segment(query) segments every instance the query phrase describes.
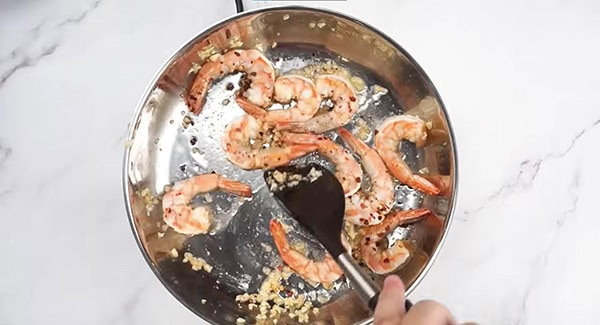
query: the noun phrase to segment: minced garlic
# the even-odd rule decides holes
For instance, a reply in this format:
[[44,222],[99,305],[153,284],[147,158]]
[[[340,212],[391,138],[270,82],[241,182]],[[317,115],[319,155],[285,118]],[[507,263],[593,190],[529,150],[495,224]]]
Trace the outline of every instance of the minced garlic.
[[142,200],[145,206],[145,208],[147,216],[150,216],[150,214],[154,209],[154,208],[159,202],[158,198],[157,198],[153,196],[148,188],[145,188],[140,191],[136,192],[136,193]]
[[202,258],[193,256],[191,252],[184,252],[184,257],[182,261],[184,263],[188,262],[192,266],[192,270],[197,271],[204,269],[203,270],[209,273],[211,272],[213,267],[209,264],[203,259]]
[[200,70],[201,66],[201,65],[197,64],[199,63],[193,62],[192,65],[193,66],[189,69],[188,74],[196,73]]
[[312,302],[306,299],[305,295],[299,294],[295,289],[285,290],[282,282],[287,280],[291,274],[291,270],[286,267],[276,269],[270,272],[266,279],[264,280],[258,293],[238,295],[235,299],[236,302],[244,303],[248,303],[248,310],[254,310],[258,309],[257,320],[261,321],[269,319],[274,323],[283,315],[287,315],[291,318],[297,319],[301,323],[308,323],[309,319],[309,311],[314,311]]

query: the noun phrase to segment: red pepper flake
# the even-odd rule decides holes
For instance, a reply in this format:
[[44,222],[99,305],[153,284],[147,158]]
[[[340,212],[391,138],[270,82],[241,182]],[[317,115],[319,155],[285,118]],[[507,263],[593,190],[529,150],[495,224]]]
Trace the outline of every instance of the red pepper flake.
[[361,178],[360,177],[356,177],[356,179],[355,179],[357,183],[360,182],[361,182]]
[[386,258],[382,261],[385,263],[389,263],[390,262],[389,258]]
[[357,99],[353,96],[351,96],[350,99],[350,101],[355,102],[356,100]]
[[235,51],[234,54],[239,57],[242,55],[237,51]]

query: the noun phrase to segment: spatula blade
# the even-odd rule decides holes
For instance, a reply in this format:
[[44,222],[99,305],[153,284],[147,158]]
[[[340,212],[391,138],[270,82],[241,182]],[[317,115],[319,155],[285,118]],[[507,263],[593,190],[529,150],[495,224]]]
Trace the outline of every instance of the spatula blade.
[[333,256],[337,256],[344,251],[341,241],[345,203],[343,188],[334,175],[328,169],[316,164],[285,166],[271,170],[265,171],[264,176],[267,185],[281,205],[304,227],[318,239]]

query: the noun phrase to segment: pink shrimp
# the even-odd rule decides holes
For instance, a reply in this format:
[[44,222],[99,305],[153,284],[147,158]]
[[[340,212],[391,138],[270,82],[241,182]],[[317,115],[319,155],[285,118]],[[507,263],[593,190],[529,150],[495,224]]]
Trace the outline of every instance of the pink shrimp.
[[386,235],[399,226],[421,220],[433,213],[427,209],[416,209],[418,210],[397,211],[389,214],[382,223],[365,228],[361,248],[362,257],[367,266],[375,273],[380,274],[384,274],[393,271],[405,263],[410,256],[409,250],[402,241],[397,241],[390,246],[382,249],[381,245]]
[[191,112],[196,114],[200,113],[205,98],[209,88],[213,81],[235,72],[244,71],[250,84],[240,90],[240,95],[244,97],[250,102],[263,107],[268,107],[271,103],[271,98],[273,94],[275,75],[274,69],[271,63],[260,51],[252,49],[246,50],[239,50],[235,49],[214,57],[202,65],[189,91],[185,97],[185,101]]
[[337,131],[347,145],[348,144],[352,150],[360,156],[362,165],[367,173],[371,181],[371,190],[367,192],[360,191],[353,195],[346,198],[346,205],[345,216],[346,220],[358,225],[372,225],[381,223],[394,204],[395,194],[393,181],[383,161],[376,151],[363,142],[352,135],[346,128],[341,128]]
[[298,275],[307,280],[316,283],[321,283],[324,287],[328,288],[343,275],[343,272],[332,257],[327,253],[323,261],[314,261],[303,254],[293,249],[290,245],[285,231],[282,224],[273,218],[270,222],[270,230],[279,253],[284,263],[297,273]]
[[282,133],[276,130],[273,130],[271,126],[256,119],[249,115],[244,115],[235,119],[228,124],[222,138],[222,146],[229,161],[242,168],[247,170],[258,169],[268,169],[287,164],[290,161],[313,151],[317,149],[317,144],[297,143],[291,140],[282,140]]
[[237,98],[236,100],[240,107],[249,114],[264,121],[276,124],[290,122],[302,122],[310,119],[318,110],[320,101],[314,83],[310,80],[300,76],[292,75],[277,77],[274,86],[274,99],[280,103],[290,103],[293,99],[297,103],[288,109],[266,110],[244,98]]
[[331,161],[335,168],[335,175],[337,179],[342,185],[345,195],[349,196],[357,192],[360,188],[363,176],[362,168],[350,152],[340,145],[326,137],[321,135],[317,135],[306,133],[285,133],[283,138],[290,142],[312,144],[316,144],[318,153],[325,158]]
[[290,131],[304,133],[321,133],[338,128],[348,123],[358,110],[358,102],[355,91],[348,81],[343,78],[336,75],[321,75],[316,78],[316,88],[322,100],[331,100],[333,103],[333,108],[326,112],[317,114],[307,121],[291,123],[280,123],[279,127]]
[[252,197],[252,191],[250,186],[244,183],[229,179],[217,174],[212,173],[197,175],[176,183],[163,197],[162,205],[164,212],[164,222],[179,233],[191,235],[207,233],[211,225],[212,211],[206,206],[200,206],[193,208],[189,205],[190,201],[197,195],[201,193],[205,193],[219,190],[245,197]]
[[440,191],[438,187],[424,177],[414,174],[408,165],[402,159],[402,154],[399,150],[400,142],[405,139],[414,143],[419,147],[425,144],[427,137],[427,129],[424,121],[417,116],[405,115],[391,117],[383,122],[375,136],[374,147],[382,158],[391,174],[404,184],[432,195],[437,195]]

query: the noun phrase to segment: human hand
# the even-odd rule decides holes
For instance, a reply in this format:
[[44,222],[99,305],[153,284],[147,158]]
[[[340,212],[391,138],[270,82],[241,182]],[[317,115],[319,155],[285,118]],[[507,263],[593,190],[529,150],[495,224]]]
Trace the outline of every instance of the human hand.
[[423,301],[416,303],[407,313],[405,310],[405,289],[402,281],[398,276],[392,275],[386,278],[384,282],[384,287],[380,294],[374,315],[374,325],[455,325],[456,323],[453,318],[448,309],[439,303],[432,301]]

